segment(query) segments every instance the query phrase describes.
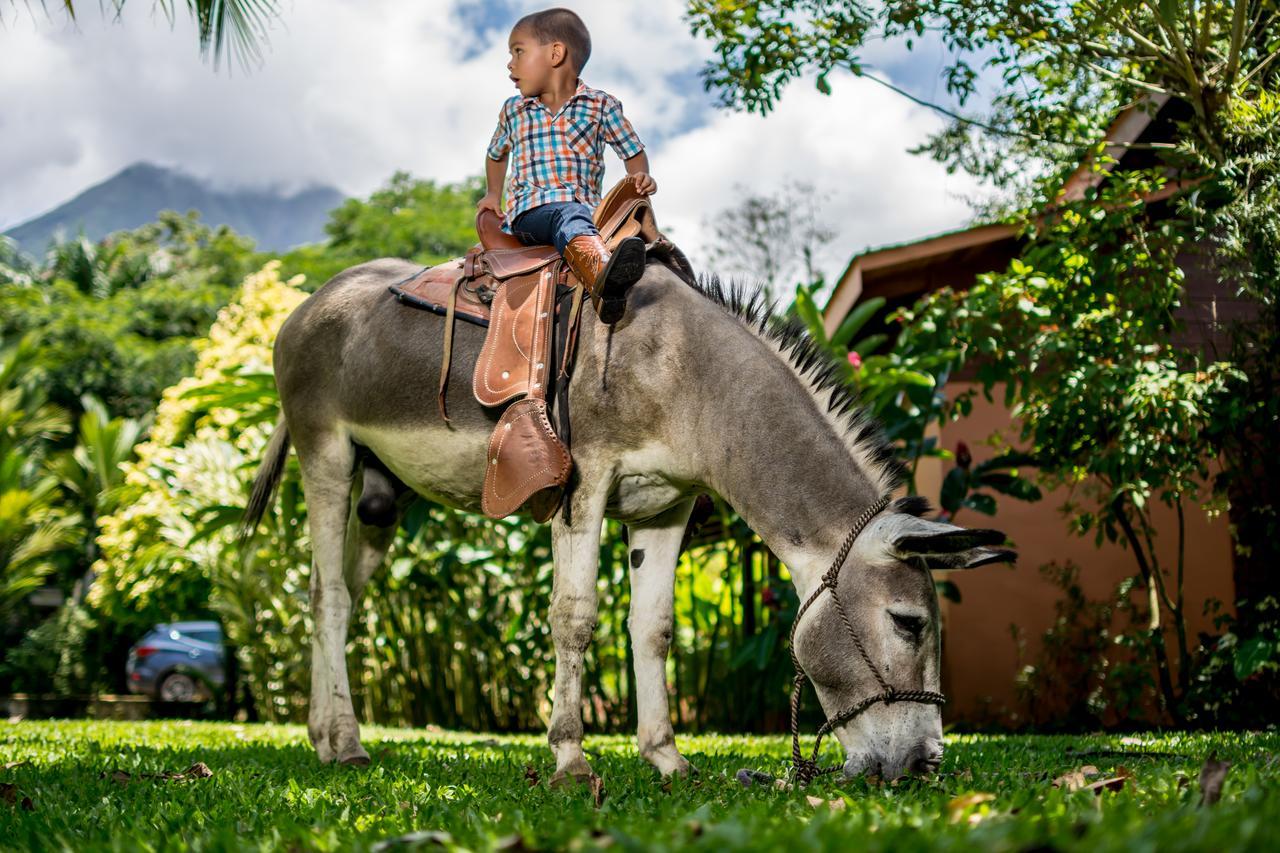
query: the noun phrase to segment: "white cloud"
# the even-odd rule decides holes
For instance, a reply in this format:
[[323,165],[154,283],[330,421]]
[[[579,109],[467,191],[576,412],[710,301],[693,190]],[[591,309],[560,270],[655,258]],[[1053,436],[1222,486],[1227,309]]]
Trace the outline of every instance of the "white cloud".
[[[0,228],[31,217],[139,159],[162,163],[226,183],[298,185],[309,182],[333,183],[346,192],[365,195],[398,169],[445,181],[477,173],[500,104],[512,91],[505,72],[506,44],[500,35],[477,51],[475,32],[462,25],[451,4],[368,0],[311,0],[290,4],[273,28],[264,66],[250,73],[215,71],[198,61],[192,24],[181,15],[174,30],[142,0],[133,0],[119,24],[104,21],[92,7],[81,12],[78,28],[11,9],[0,33]],[[687,82],[710,51],[688,33],[682,0],[567,2],[581,12],[593,32],[594,51],[585,78],[620,97],[642,137],[650,141],[654,172],[660,183],[658,214],[696,254],[703,248],[702,220],[731,201],[735,181],[770,190],[790,178],[807,179],[835,190],[830,210],[840,234],[823,266],[831,273],[857,248],[954,226],[965,220],[966,208],[946,193],[971,190],[969,182],[902,152],[939,124],[939,119],[864,80],[835,80],[835,95],[824,99],[805,81],[791,87],[778,110],[768,118],[708,111],[709,96]],[[611,154],[607,181],[622,174]]]
[[981,187],[968,175],[948,175],[941,165],[905,151],[943,123],[935,114],[871,82],[846,75],[832,78],[833,95],[826,96],[803,84],[791,88],[770,116],[719,113],[707,124],[672,140],[656,155],[654,169],[661,195],[655,198],[661,224],[671,226],[673,238],[698,260],[710,237],[704,219],[735,201],[731,191],[736,183],[763,194],[775,193],[788,179],[804,180],[830,195],[823,212],[837,235],[817,261],[830,283],[853,253],[868,247],[906,240],[963,225],[970,213],[961,197],[980,193]]

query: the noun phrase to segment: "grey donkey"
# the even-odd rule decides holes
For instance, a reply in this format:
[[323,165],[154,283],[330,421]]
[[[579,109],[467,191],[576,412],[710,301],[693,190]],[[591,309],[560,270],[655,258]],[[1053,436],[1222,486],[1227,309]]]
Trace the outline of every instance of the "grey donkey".
[[[855,518],[895,488],[898,476],[888,447],[834,374],[829,360],[798,330],[775,322],[765,301],[713,280],[695,281],[651,257],[619,323],[610,327],[585,314],[569,396],[575,468],[567,503],[553,519],[553,589],[549,616],[555,652],[554,698],[548,733],[557,784],[589,778],[581,717],[583,658],[596,626],[598,549],[605,517],[628,525],[631,600],[628,624],[634,648],[639,753],[664,775],[691,770],[675,744],[664,666],[672,637],[674,570],[694,498],[708,491],[727,500],[785,563],[801,598],[816,590]],[[387,288],[418,269],[410,262],[385,258],[342,271],[306,300],[284,323],[275,345],[274,368],[283,411],[256,478],[244,525],[251,531],[269,505],[292,443],[299,456],[313,547],[311,595],[314,623],[309,735],[321,762],[368,763],[352,704],[344,649],[352,607],[383,560],[404,509],[419,495],[457,509],[479,512],[488,438],[499,416],[473,399],[469,379],[485,330],[458,322],[449,395],[451,426],[440,420],[435,397],[444,325],[440,318],[401,306]],[[923,519],[921,501],[900,498],[869,523],[844,562],[836,590],[853,626],[842,626],[830,593],[818,597],[796,634],[796,651],[828,716],[880,691],[865,659],[853,654],[845,627],[855,627],[873,662],[897,689],[939,690],[939,608],[929,568],[967,568],[1012,557],[987,545],[1004,538]],[[935,705],[899,702],[877,705],[834,731],[845,752],[846,774],[930,772],[942,761],[941,712]]]

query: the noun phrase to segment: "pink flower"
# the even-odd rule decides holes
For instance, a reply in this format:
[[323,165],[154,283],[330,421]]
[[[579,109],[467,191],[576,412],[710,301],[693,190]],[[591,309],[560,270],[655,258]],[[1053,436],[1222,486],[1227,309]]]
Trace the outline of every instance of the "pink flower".
[[862,365],[862,360],[859,354],[855,351],[849,351],[848,358],[849,363],[853,368],[855,370],[859,370]]

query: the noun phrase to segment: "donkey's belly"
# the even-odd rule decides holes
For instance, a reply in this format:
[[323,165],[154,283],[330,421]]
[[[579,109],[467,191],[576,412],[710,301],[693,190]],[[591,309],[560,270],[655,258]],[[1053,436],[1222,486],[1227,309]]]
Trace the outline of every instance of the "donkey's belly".
[[440,427],[400,428],[352,425],[347,428],[353,440],[369,449],[401,480],[415,491],[431,499],[456,508],[479,512],[489,437],[488,432]]

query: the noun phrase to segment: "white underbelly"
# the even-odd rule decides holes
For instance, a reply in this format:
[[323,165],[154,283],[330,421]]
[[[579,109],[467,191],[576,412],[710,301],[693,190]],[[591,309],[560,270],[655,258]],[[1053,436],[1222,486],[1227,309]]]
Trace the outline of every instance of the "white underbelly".
[[350,424],[346,426],[353,440],[369,449],[402,481],[416,492],[443,504],[466,510],[479,511],[485,468],[488,440],[488,434],[437,427],[403,429]]

